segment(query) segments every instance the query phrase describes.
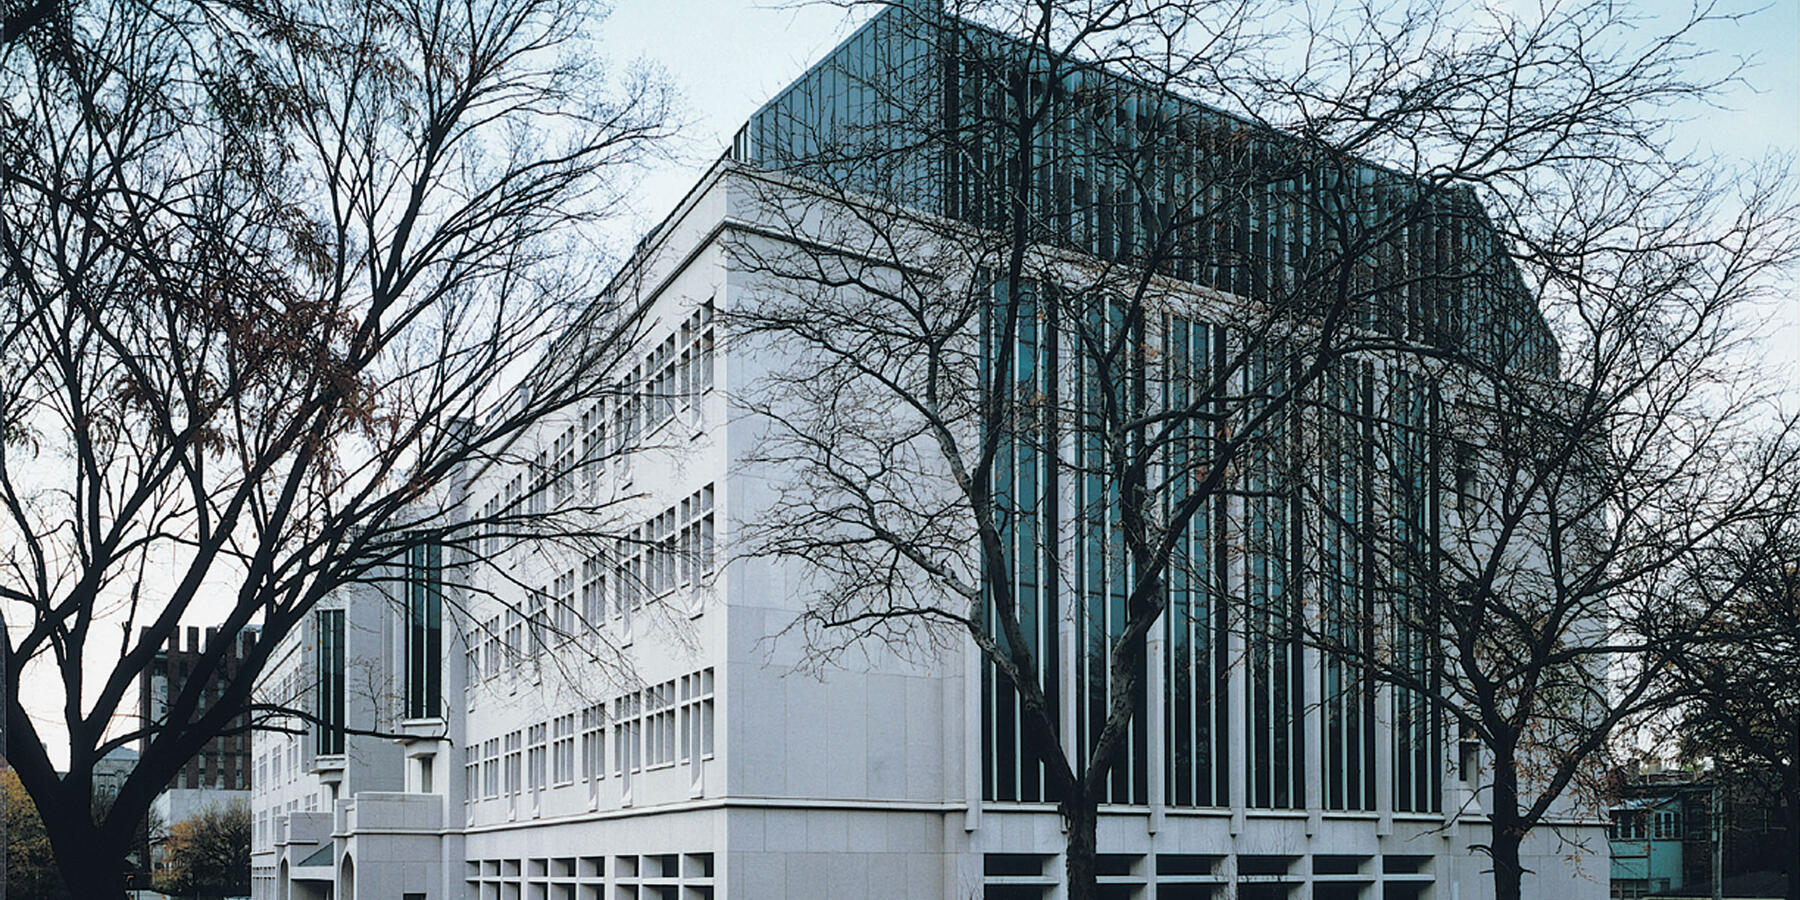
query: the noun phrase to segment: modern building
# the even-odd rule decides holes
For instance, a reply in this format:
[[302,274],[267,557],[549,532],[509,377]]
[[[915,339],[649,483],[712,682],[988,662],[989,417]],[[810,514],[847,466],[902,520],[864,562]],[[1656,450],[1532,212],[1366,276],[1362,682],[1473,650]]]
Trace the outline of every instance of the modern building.
[[[356,884],[372,885],[379,895],[441,897],[460,894],[459,839],[447,817],[446,782],[434,778],[432,764],[448,754],[449,724],[461,719],[434,705],[427,716],[396,692],[403,685],[424,684],[403,669],[408,647],[425,650],[390,607],[381,587],[340,591],[314,609],[304,627],[293,631],[274,651],[259,683],[258,701],[298,710],[300,714],[256,733],[252,748],[252,886],[257,896],[297,899],[350,896]],[[448,678],[453,690],[461,692],[459,672],[434,651],[432,677]],[[357,877],[354,861],[363,860],[368,871]],[[414,737],[398,742],[394,734]]]
[[[611,396],[525,439],[519,467],[466,472],[459,501],[471,513],[612,497],[626,525],[617,541],[579,549],[481,539],[497,571],[481,592],[444,587],[442,550],[421,544],[399,572],[320,606],[270,663],[262,688],[315,711],[303,735],[260,734],[253,743],[256,900],[373,896],[426,900],[621,900],[628,898],[1058,897],[1063,834],[1003,695],[977,654],[953,641],[925,655],[874,642],[818,671],[791,629],[813,587],[796,567],[726,552],[774,498],[755,453],[766,427],[742,400],[777,363],[730,334],[728,310],[772,285],[742,262],[743,241],[794,242],[796,232],[772,224],[768,197],[817,177],[866,190],[884,200],[979,225],[980,198],[932,159],[871,173],[822,154],[820,135],[895,137],[869,125],[882,104],[845,101],[879,58],[949,98],[931,43],[905,31],[900,7],[881,13],[751,119],[724,157],[643,242],[615,289],[634,292],[652,309],[640,364]],[[1235,631],[1206,646],[1171,638],[1155,642],[1139,737],[1099,826],[1101,880],[1116,897],[1481,898],[1489,894],[1479,754],[1449,755],[1443,724],[1398,692],[1375,691],[1340,704],[1328,661],[1298,644],[1259,654]],[[1604,824],[1569,811],[1527,844],[1527,896],[1605,897],[1605,866],[1569,849],[1604,846]],[[1195,293],[1257,292],[1253,265],[1175,269]],[[1117,257],[1130,229],[1096,221],[1082,241],[1066,241],[1075,259]],[[1518,343],[1548,342],[1528,303],[1497,311],[1458,297],[1462,313],[1509,316]],[[1086,631],[1073,612],[1044,607],[1045,640],[1073,647]],[[1072,729],[1084,692],[1073,661],[1050,676],[1063,686]],[[1301,233],[1245,225],[1240,257]],[[1142,201],[1096,175],[1067,191],[1106,192],[1132,210]],[[1123,81],[1089,70],[1085,90],[1125,90]]]

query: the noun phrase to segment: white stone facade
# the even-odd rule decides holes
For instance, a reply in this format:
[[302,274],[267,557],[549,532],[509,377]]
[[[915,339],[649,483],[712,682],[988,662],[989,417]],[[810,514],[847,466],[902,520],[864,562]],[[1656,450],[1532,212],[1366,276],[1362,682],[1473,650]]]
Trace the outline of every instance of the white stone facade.
[[[655,300],[645,363],[672,362],[683,389],[636,439],[644,449],[558,490],[622,498],[620,522],[645,528],[643,546],[680,546],[680,553],[643,559],[627,593],[612,566],[634,553],[622,546],[593,566],[577,551],[521,550],[501,562],[510,581],[542,588],[542,602],[496,578],[494,592],[445,605],[441,717],[404,717],[405,609],[375,589],[341,594],[321,608],[345,614],[348,724],[409,737],[347,736],[344,754],[319,754],[314,734],[259,734],[253,747],[256,900],[374,897],[416,900],[623,900],[633,898],[1059,897],[1061,833],[1051,804],[981,802],[978,665],[955,646],[923,661],[875,648],[821,677],[801,672],[798,642],[779,636],[800,609],[798,574],[763,561],[726,561],[733,531],[769,499],[767,484],[741,467],[759,427],[728,399],[757,376],[756,359],[738,354],[706,310],[727,309],[744,283],[722,246],[749,214],[744,171],[721,162],[658,231],[632,284]],[[1489,894],[1480,803],[1446,758],[1442,814],[1397,814],[1386,799],[1371,813],[1247,809],[1241,801],[1210,808],[1108,807],[1100,824],[1103,879],[1127,898],[1294,896],[1477,900]],[[1527,896],[1604,897],[1605,836],[1598,824],[1540,829],[1527,848]],[[276,655],[262,692],[309,703],[318,683],[318,625],[309,624]],[[489,471],[472,478],[467,501],[477,509],[530,473]],[[574,452],[590,420],[548,423],[538,441],[546,453]]]

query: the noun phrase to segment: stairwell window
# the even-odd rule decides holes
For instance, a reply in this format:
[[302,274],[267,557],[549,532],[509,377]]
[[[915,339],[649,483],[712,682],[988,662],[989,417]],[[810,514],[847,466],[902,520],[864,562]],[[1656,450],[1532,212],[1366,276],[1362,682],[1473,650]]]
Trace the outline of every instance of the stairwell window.
[[410,719],[441,716],[442,681],[442,547],[434,543],[420,543],[409,550],[407,569],[407,638],[406,642],[407,704],[406,714]]
[[344,754],[345,698],[344,610],[321,610],[316,613],[317,638],[316,647],[317,681],[316,702],[316,752],[320,755]]

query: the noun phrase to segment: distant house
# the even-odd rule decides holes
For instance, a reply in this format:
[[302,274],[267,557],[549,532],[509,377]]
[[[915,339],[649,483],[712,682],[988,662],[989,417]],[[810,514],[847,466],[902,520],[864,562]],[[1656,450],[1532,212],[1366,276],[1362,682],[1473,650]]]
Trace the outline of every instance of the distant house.
[[[1666,785],[1668,789],[1622,800],[1611,807],[1609,828],[1611,897],[1635,900],[1655,893],[1683,887],[1696,879],[1687,877],[1684,863],[1690,855],[1703,860],[1707,857],[1709,834],[1703,805],[1697,810],[1689,809],[1694,787],[1700,789],[1699,802],[1704,805],[1706,786],[1689,783]],[[1690,854],[1688,848],[1690,832],[1701,840],[1696,854]]]
[[1677,897],[1713,897],[1713,802],[1721,803],[1720,832],[1724,898],[1787,898],[1786,873],[1779,871],[1788,838],[1779,809],[1763,784],[1741,772],[1705,773],[1654,770],[1638,774],[1617,773],[1609,819],[1610,877],[1612,898]]

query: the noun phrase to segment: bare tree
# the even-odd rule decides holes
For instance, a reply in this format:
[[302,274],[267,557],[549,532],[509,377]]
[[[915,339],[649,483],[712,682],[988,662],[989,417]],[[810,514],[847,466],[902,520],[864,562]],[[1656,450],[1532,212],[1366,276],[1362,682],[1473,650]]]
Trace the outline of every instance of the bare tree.
[[[1591,368],[1625,379],[1607,354],[1656,334],[1657,311],[1695,301],[1677,286],[1657,294],[1655,272],[1718,278],[1719,317],[1789,251],[1778,202],[1765,202],[1739,224],[1679,245],[1681,172],[1653,141],[1663,104],[1709,90],[1687,76],[1684,31],[1642,39],[1611,3],[1574,4],[1529,21],[1428,4],[1399,13],[1342,9],[1305,21],[1248,3],[969,4],[894,5],[750,122],[736,154],[762,167],[734,262],[758,276],[750,298],[731,311],[734,332],[786,360],[746,402],[770,424],[755,463],[790,473],[745,551],[801,562],[818,588],[799,625],[824,664],[857,641],[960,643],[981,657],[985,799],[1055,802],[1066,824],[1069,896],[1095,896],[1096,819],[1101,804],[1145,802],[1145,709],[1185,696],[1166,789],[1177,804],[1305,807],[1304,652],[1327,647],[1353,693],[1397,684],[1414,707],[1399,723],[1410,800],[1433,810],[1442,766],[1441,585],[1470,579],[1419,579],[1420,561],[1440,559],[1436,488],[1443,384],[1466,381],[1464,405],[1501,391],[1506,415],[1473,413],[1568,474],[1517,469],[1533,483],[1524,499],[1501,477],[1485,483],[1510,516],[1556,521],[1648,564],[1643,529],[1603,527],[1612,505],[1642,503],[1589,471],[1630,400],[1562,385],[1553,326],[1590,327],[1592,343],[1570,342],[1578,386]],[[1586,715],[1600,673],[1583,662],[1608,647],[1587,602],[1553,627],[1581,644],[1532,715]],[[1260,718],[1241,762],[1211,744],[1234,665]],[[1690,352],[1673,368],[1639,371],[1670,391],[1706,391]],[[1361,778],[1324,787],[1336,808],[1365,808],[1375,787]],[[1151,636],[1167,641],[1165,697],[1148,695]],[[1642,585],[1586,569],[1595,603]],[[1642,304],[1587,322],[1590,305],[1632,291]],[[1516,857],[1495,865],[1501,896],[1518,897]],[[1522,413],[1580,417],[1581,433],[1563,433]],[[1537,819],[1496,818],[1512,848]],[[1533,554],[1507,571],[1521,576],[1564,561]],[[1681,246],[1706,248],[1694,270],[1673,269]],[[1401,621],[1400,641],[1374,641],[1376,606],[1384,626]],[[1528,793],[1551,804],[1567,785],[1554,777]],[[1570,240],[1560,216],[1596,216]],[[1650,243],[1641,248],[1603,240],[1636,230]],[[1539,294],[1569,312],[1545,322]],[[1599,186],[1616,202],[1583,209]]]
[[[1671,613],[1687,639],[1673,659],[1673,678],[1685,701],[1678,711],[1683,756],[1707,761],[1725,796],[1742,795],[1763,799],[1752,802],[1783,806],[1786,835],[1800,835],[1800,551],[1794,518],[1770,518],[1738,528],[1715,541],[1707,554],[1696,555],[1688,569],[1686,606]],[[1788,872],[1788,898],[1800,897],[1800,843],[1789,839],[1783,848],[1749,849],[1745,855],[1776,859]]]
[[[1390,689],[1396,728],[1456,733],[1466,813],[1486,814],[1498,897],[1521,896],[1521,842],[1535,829],[1595,812],[1605,749],[1615,729],[1678,703],[1667,668],[1694,636],[1689,624],[1719,612],[1688,607],[1685,573],[1723,537],[1756,522],[1790,514],[1792,499],[1784,487],[1800,463],[1797,421],[1780,413],[1737,352],[1748,312],[1794,253],[1791,201],[1778,194],[1724,195],[1708,185],[1645,190],[1640,182],[1584,181],[1582,217],[1545,242],[1520,232],[1517,245],[1543,251],[1524,258],[1558,340],[1561,364],[1549,372],[1507,353],[1488,361],[1431,349],[1401,364],[1431,379],[1358,410],[1319,439],[1378,460],[1352,492],[1367,495],[1370,520],[1343,514],[1330,478],[1297,478],[1322,514],[1318,527],[1348,547],[1349,569],[1327,555],[1314,578],[1327,595],[1368,592],[1387,600],[1346,628],[1327,618],[1307,630],[1326,653]],[[1444,755],[1429,741],[1415,772]],[[1561,265],[1579,259],[1582,272],[1566,278]],[[1617,252],[1622,231],[1636,240]]]
[[[321,597],[350,582],[396,577],[412,547],[440,546],[454,582],[512,539],[579,539],[608,530],[606,499],[538,503],[559,482],[537,479],[506,509],[458,510],[460,485],[482,466],[534,464],[522,436],[616,385],[615,363],[631,352],[640,305],[626,277],[605,291],[591,225],[618,203],[614,177],[665,133],[666,95],[659,81],[634,72],[612,81],[586,53],[592,7],[563,0],[476,0],[451,4],[319,0],[246,11],[233,4],[106,2],[59,6],[47,21],[8,18],[0,68],[5,100],[0,170],[0,609],[6,621],[6,754],[41,810],[65,878],[77,897],[116,896],[132,830],[171,776],[216,733],[237,726],[263,663]],[[262,631],[239,665],[228,663],[230,640],[214,641],[171,694],[162,720],[128,725],[120,718],[140,675],[183,621],[215,623],[228,637],[257,621]],[[88,815],[95,762],[112,748],[143,740],[141,760],[104,816]],[[59,731],[69,745],[66,774],[54,771]]]

